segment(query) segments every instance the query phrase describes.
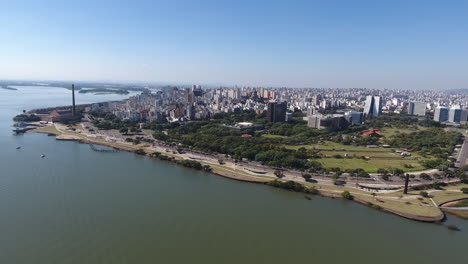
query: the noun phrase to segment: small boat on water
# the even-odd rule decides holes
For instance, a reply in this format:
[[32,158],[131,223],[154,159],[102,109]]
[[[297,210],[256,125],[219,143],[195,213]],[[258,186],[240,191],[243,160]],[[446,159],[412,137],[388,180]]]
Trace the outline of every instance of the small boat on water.
[[41,154],[41,158],[44,158],[45,156],[45,154]]
[[313,199],[309,196],[304,196],[305,199],[309,200]]
[[18,146],[16,149],[18,149],[16,150],[20,149],[22,148]]

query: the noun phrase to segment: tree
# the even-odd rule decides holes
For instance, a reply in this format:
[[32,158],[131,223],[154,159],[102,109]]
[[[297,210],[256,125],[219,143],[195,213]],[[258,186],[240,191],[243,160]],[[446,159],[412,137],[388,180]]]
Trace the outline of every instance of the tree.
[[337,185],[339,177],[340,177],[340,172],[335,172],[335,173],[332,177],[332,181],[334,185]]
[[299,192],[303,192],[307,190],[303,185],[297,182],[293,181],[282,182],[277,180],[275,180],[268,183],[268,184],[275,187],[281,188],[292,191]]
[[26,114],[21,114],[16,116],[12,119],[16,122],[33,122],[40,121],[41,119],[40,117],[33,114],[28,115]]
[[464,194],[468,194],[468,188],[462,188],[460,189]]
[[137,149],[136,151],[135,149],[135,153],[138,155],[144,155],[147,153],[142,149]]
[[153,152],[151,155],[151,157],[157,158],[162,154],[159,152]]
[[119,129],[119,132],[122,134],[127,134],[128,132],[128,128],[127,127],[123,127]]
[[307,188],[306,192],[313,195],[317,195],[321,193],[314,187],[312,187],[308,189]]
[[395,176],[400,176],[404,174],[404,171],[398,168],[392,168],[392,174]]
[[306,182],[311,181],[309,180],[313,177],[309,174],[308,173],[304,174],[302,176]]
[[339,154],[336,154],[332,156],[334,157],[332,158],[341,159],[343,158],[343,156]]
[[387,170],[383,168],[378,168],[377,171],[378,175],[379,174],[385,175],[388,174],[388,170]]
[[182,160],[177,162],[184,167],[192,168],[197,170],[201,170],[205,168],[203,166],[200,162],[191,160]]
[[275,176],[279,178],[281,178],[283,175],[281,171],[279,170],[275,170],[274,173]]
[[352,142],[352,138],[350,137],[352,136],[346,135],[342,141],[342,144],[346,145],[350,145]]
[[370,177],[368,173],[362,169],[359,169],[359,171],[357,171],[357,176],[360,177],[368,178]]
[[426,173],[422,173],[418,176],[422,179],[425,180],[431,180],[432,179],[430,175]]
[[421,190],[420,195],[426,198],[429,198],[430,197],[428,193],[429,192],[422,191]]
[[342,194],[341,194],[344,199],[351,200],[353,199],[353,197],[349,191],[343,191]]

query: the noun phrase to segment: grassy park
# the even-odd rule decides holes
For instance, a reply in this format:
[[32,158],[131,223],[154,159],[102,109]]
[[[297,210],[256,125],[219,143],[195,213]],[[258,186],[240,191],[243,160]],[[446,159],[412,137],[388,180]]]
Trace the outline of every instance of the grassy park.
[[[402,191],[374,195],[368,192],[352,188],[330,185],[320,185],[307,183],[306,186],[316,188],[320,191],[329,193],[333,193],[338,195],[345,191],[349,191],[355,198],[367,203],[369,205],[373,205],[373,207],[386,209],[411,215],[427,217],[438,217],[442,212],[431,202],[429,198],[420,197],[419,192],[416,194],[403,195]],[[468,198],[468,194],[464,196]]]
[[424,170],[424,167],[420,163],[421,157],[414,153],[409,157],[402,157],[399,153],[395,153],[395,149],[387,148],[369,148],[360,146],[346,145],[329,141],[311,145],[296,145],[284,146],[287,148],[296,150],[303,147],[309,150],[313,150],[317,151],[321,158],[315,159],[319,162],[326,168],[340,167],[344,170],[349,169],[356,169],[361,168],[370,173],[375,173],[380,168],[398,168],[407,172]]
[[446,202],[451,201],[458,199],[468,198],[468,194],[465,194],[460,191],[461,188],[468,188],[468,184],[459,184],[455,185],[452,185],[444,187],[443,186],[443,190],[432,190],[427,192],[432,196],[432,198],[437,204],[441,204]]
[[381,130],[383,136],[388,138],[394,136],[398,134],[409,133],[420,131],[427,129],[427,127],[423,127],[417,126],[415,127],[400,128],[394,127],[385,127],[382,129]]

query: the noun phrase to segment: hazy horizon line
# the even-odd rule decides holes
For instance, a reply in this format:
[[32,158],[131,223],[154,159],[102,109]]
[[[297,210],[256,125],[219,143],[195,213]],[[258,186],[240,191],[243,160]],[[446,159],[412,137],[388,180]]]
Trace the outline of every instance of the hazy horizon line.
[[397,90],[408,90],[431,91],[442,91],[463,90],[467,90],[468,88],[453,88],[445,89],[441,88],[437,89],[428,89],[414,88],[410,89],[406,88],[393,88],[385,87],[387,88],[369,87],[329,87],[297,86],[283,86],[261,85],[234,84],[218,83],[212,83],[208,82],[204,83],[196,82],[183,82],[153,81],[131,80],[90,80],[54,79],[28,78],[0,78],[0,82],[10,81],[15,82],[64,82],[72,84],[73,83],[88,83],[111,84],[118,84],[120,85],[125,84],[129,85],[133,84],[138,85],[143,85],[176,86],[184,86],[201,85],[202,87],[217,88],[221,87],[228,88],[233,88],[237,87],[240,88],[244,87],[257,88],[268,88],[279,89],[283,88],[298,89],[352,89]]

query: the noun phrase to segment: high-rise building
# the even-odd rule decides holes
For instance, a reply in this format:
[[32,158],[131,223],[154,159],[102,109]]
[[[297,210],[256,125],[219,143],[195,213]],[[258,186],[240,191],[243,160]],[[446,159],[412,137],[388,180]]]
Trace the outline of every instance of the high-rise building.
[[408,106],[408,114],[411,115],[421,116],[425,116],[426,112],[426,103],[422,102],[410,102]]
[[193,104],[195,101],[195,97],[193,92],[188,89],[186,89],[187,101],[188,104]]
[[321,101],[320,106],[320,108],[324,109],[328,109],[330,106],[330,101],[326,100],[322,100],[324,101]]
[[349,111],[345,113],[345,117],[348,117],[351,124],[353,124],[358,125],[363,123],[363,113],[361,112],[351,111]]
[[320,122],[323,117],[323,115],[319,114],[315,114],[307,117],[308,127],[315,128],[319,129],[320,127]]
[[466,109],[462,109],[460,120],[460,123],[466,123],[468,120],[468,110]]
[[241,91],[239,90],[241,89],[235,89],[234,94],[234,99],[241,99],[242,95]]
[[317,106],[319,105],[321,100],[322,100],[322,96],[320,94],[316,94],[318,95],[313,96],[312,101],[313,105]]
[[449,110],[447,107],[443,106],[439,106],[435,109],[434,116],[434,120],[439,122],[443,122],[448,121],[449,117]]
[[448,121],[452,123],[460,123],[461,120],[462,110],[458,105],[458,107],[454,107],[450,108],[448,116]]
[[194,96],[199,97],[203,95],[203,91],[202,90],[201,85],[193,85],[192,88],[192,92]]
[[366,117],[366,118],[373,117],[377,117],[381,114],[382,104],[381,97],[379,96],[367,96],[365,104],[364,113]]
[[189,105],[187,108],[187,118],[190,120],[194,120],[195,118],[195,107],[193,105]]
[[309,107],[307,110],[307,116],[310,116],[315,114],[316,112],[315,108],[313,107]]
[[268,122],[274,123],[275,122],[284,122],[286,117],[287,103],[285,102],[279,103],[273,102],[269,102],[267,106],[267,118]]
[[344,115],[327,115],[325,116],[321,114],[315,114],[307,117],[308,125],[308,127],[320,129],[337,130],[345,129],[345,128],[349,126],[349,122],[346,119]]

